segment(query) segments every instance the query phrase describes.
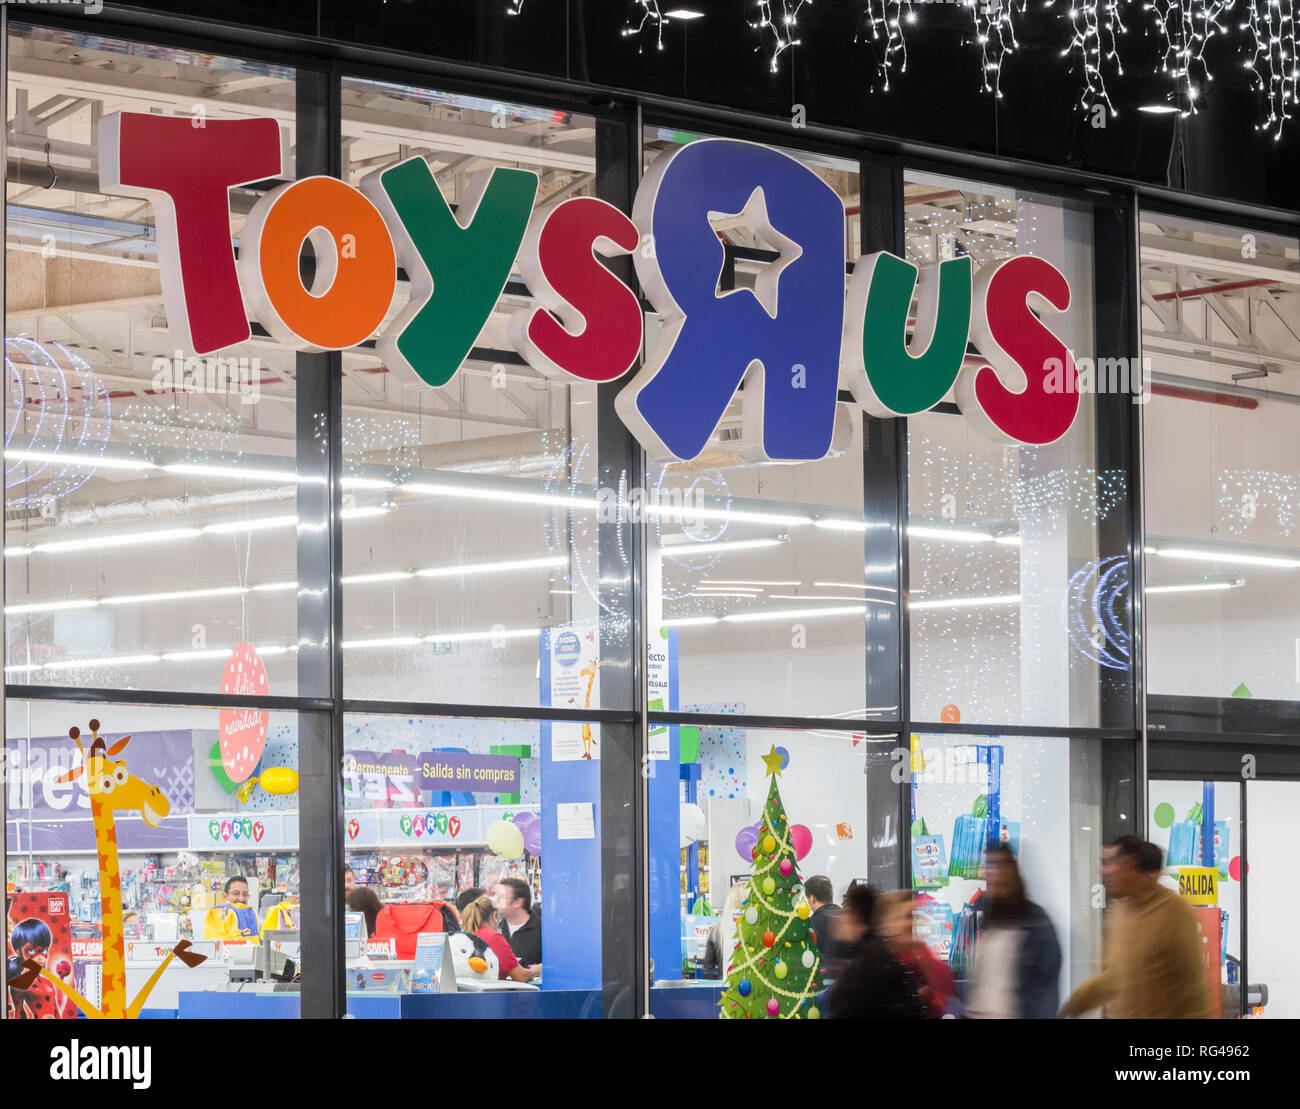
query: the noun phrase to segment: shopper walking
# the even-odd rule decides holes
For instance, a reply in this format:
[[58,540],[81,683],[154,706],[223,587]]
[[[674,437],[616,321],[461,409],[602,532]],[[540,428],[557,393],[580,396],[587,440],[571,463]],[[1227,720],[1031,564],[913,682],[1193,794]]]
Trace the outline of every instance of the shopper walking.
[[1062,1016],[1077,1016],[1103,1005],[1105,1017],[1121,1019],[1209,1018],[1215,1015],[1203,965],[1196,921],[1192,913],[1175,892],[1159,883],[1163,854],[1161,848],[1134,835],[1124,835],[1104,847],[1100,872],[1109,899],[1103,971],[1082,984],[1064,1004]]
[[910,889],[881,894],[876,910],[880,933],[909,976],[929,1018],[940,1018],[947,1011],[954,991],[954,979],[951,969],[933,955],[928,946],[915,935],[914,897]]
[[965,1016],[980,1019],[1051,1019],[1058,1013],[1061,952],[1056,932],[1044,909],[1028,899],[1016,856],[1007,844],[999,844],[987,851],[985,863],[986,881],[985,917],[977,943]]
[[877,895],[869,885],[854,885],[845,893],[843,904],[833,923],[837,941],[849,949],[850,954],[846,966],[829,991],[827,1004],[829,1017],[833,1019],[914,1019],[924,1017],[925,1011],[912,979],[873,925]]

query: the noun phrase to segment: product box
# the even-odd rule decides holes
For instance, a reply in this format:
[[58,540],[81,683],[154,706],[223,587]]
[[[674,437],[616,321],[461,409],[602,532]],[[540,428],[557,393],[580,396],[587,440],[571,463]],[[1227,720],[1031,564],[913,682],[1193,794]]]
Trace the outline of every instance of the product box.
[[[10,894],[6,927],[6,970],[16,974],[24,960],[32,959],[70,985],[74,982],[74,964],[68,894],[46,891]],[[76,1019],[77,1009],[52,983],[41,976],[26,990],[7,989],[8,1016],[15,1019]]]

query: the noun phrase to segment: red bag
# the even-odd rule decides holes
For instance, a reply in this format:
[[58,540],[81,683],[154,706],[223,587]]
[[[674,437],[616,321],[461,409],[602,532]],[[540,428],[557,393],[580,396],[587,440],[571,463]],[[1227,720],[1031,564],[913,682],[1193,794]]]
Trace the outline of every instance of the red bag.
[[395,941],[395,957],[404,960],[414,959],[418,934],[459,931],[460,925],[452,907],[441,901],[423,902],[393,903],[384,906],[377,915],[375,929],[369,940],[373,942]]

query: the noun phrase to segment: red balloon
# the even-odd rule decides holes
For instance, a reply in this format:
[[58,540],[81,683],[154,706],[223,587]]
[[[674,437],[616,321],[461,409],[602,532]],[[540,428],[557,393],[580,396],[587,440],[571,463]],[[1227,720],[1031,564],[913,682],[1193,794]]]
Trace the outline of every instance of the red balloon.
[[804,825],[794,825],[789,828],[792,843],[795,849],[797,859],[803,859],[811,849],[813,841],[812,832]]

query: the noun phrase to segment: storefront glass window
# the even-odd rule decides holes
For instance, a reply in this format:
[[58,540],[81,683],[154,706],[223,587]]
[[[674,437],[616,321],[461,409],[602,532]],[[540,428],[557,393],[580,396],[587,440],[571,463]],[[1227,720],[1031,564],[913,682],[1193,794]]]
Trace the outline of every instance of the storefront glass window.
[[[863,413],[849,401],[837,406],[832,445],[826,458],[792,466],[756,460],[742,442],[744,389],[757,387],[752,377],[733,398],[706,449],[693,461],[649,459],[650,484],[663,502],[673,495],[688,506],[678,513],[662,512],[647,521],[650,620],[678,677],[663,708],[682,712],[724,710],[754,715],[863,716],[867,594],[863,581]],[[744,212],[712,218],[726,253],[720,280],[723,291],[756,290],[780,254]],[[786,150],[813,171],[843,201],[845,262],[858,256],[860,198],[856,163]],[[645,169],[699,136],[653,126],[644,131]],[[660,329],[660,318],[647,314],[647,349],[651,351]]]
[[601,726],[579,722],[349,715],[345,722],[344,796],[346,823],[345,885],[354,886],[348,897],[346,978],[351,1004],[358,995],[413,994],[411,1015],[455,1015],[442,993],[477,992],[481,984],[558,995],[542,1004],[547,1015],[600,1015],[602,981]]
[[1151,400],[1144,414],[1145,495],[1149,688],[1156,695],[1300,701],[1300,647],[1293,616],[1300,608],[1300,439],[1300,394],[1294,371],[1300,351],[1296,330],[1300,299],[1300,251],[1295,240],[1147,213],[1141,225],[1143,351],[1152,372]]
[[[538,668],[549,637],[569,642],[566,632],[593,646],[592,663],[629,656],[627,605],[610,591],[613,577],[602,561],[629,554],[601,538],[614,532],[618,514],[599,508],[596,386],[542,375],[529,366],[511,343],[510,328],[537,306],[515,262],[481,332],[463,336],[471,348],[448,382],[435,388],[369,344],[344,352],[344,490],[374,513],[362,529],[344,535],[345,681],[349,696],[449,703],[550,705],[553,691]],[[595,126],[590,116],[432,90],[348,79],[343,84],[344,178],[361,187],[366,176],[418,156],[427,166],[426,181],[464,223],[485,180],[536,183],[535,206],[595,193]],[[411,301],[410,277],[402,270],[385,329]],[[578,708],[602,707],[600,681],[575,701]]]
[[[171,343],[158,263],[157,210],[149,201],[101,192],[97,125],[113,112],[179,115],[201,137],[208,121],[273,116],[292,143],[295,131],[294,69],[58,31],[15,28],[9,35],[5,389],[7,679],[10,683],[218,691],[234,647],[251,643],[266,664],[260,692],[291,694],[297,690],[294,534],[299,471],[295,455],[295,364],[293,352],[255,326],[247,341],[201,359]],[[230,190],[230,232],[237,238],[253,203],[278,181],[268,180]]]
[[[289,981],[301,962],[298,949],[299,910],[298,731],[295,714],[9,700],[6,706],[6,881],[10,894],[10,939],[50,934],[45,967],[106,1015],[122,1016],[151,975],[183,940],[192,944],[171,959],[142,1007],[184,1017],[217,1016],[234,983],[276,974]],[[234,720],[260,748],[258,774],[234,782],[219,740]],[[57,987],[42,977],[28,990],[10,991],[11,1005],[40,1017],[47,1006],[69,1019],[77,1014]],[[297,1017],[297,997],[281,994],[288,1006],[268,1005],[265,1016]],[[90,769],[112,779],[112,788],[87,784]],[[188,967],[181,956],[205,958]],[[124,972],[124,993],[113,988]]]
[[[1098,558],[1097,522],[1125,504],[1126,476],[1120,471],[1097,472],[1094,438],[1095,395],[1081,387],[1077,417],[1063,438],[1047,446],[999,445],[953,410],[927,412],[908,420],[908,487],[912,714],[915,720],[1096,726],[1100,688],[1109,670],[1128,669],[1127,605],[1118,591],[1126,588],[1111,563]],[[1091,213],[1087,208],[1029,192],[909,175],[906,182],[905,227],[908,258],[920,266],[970,256],[976,275],[1013,255],[1037,255],[1052,263],[1070,283],[1069,312],[1040,312],[1077,361],[1093,353]],[[968,347],[967,365],[978,364],[981,356]]]

